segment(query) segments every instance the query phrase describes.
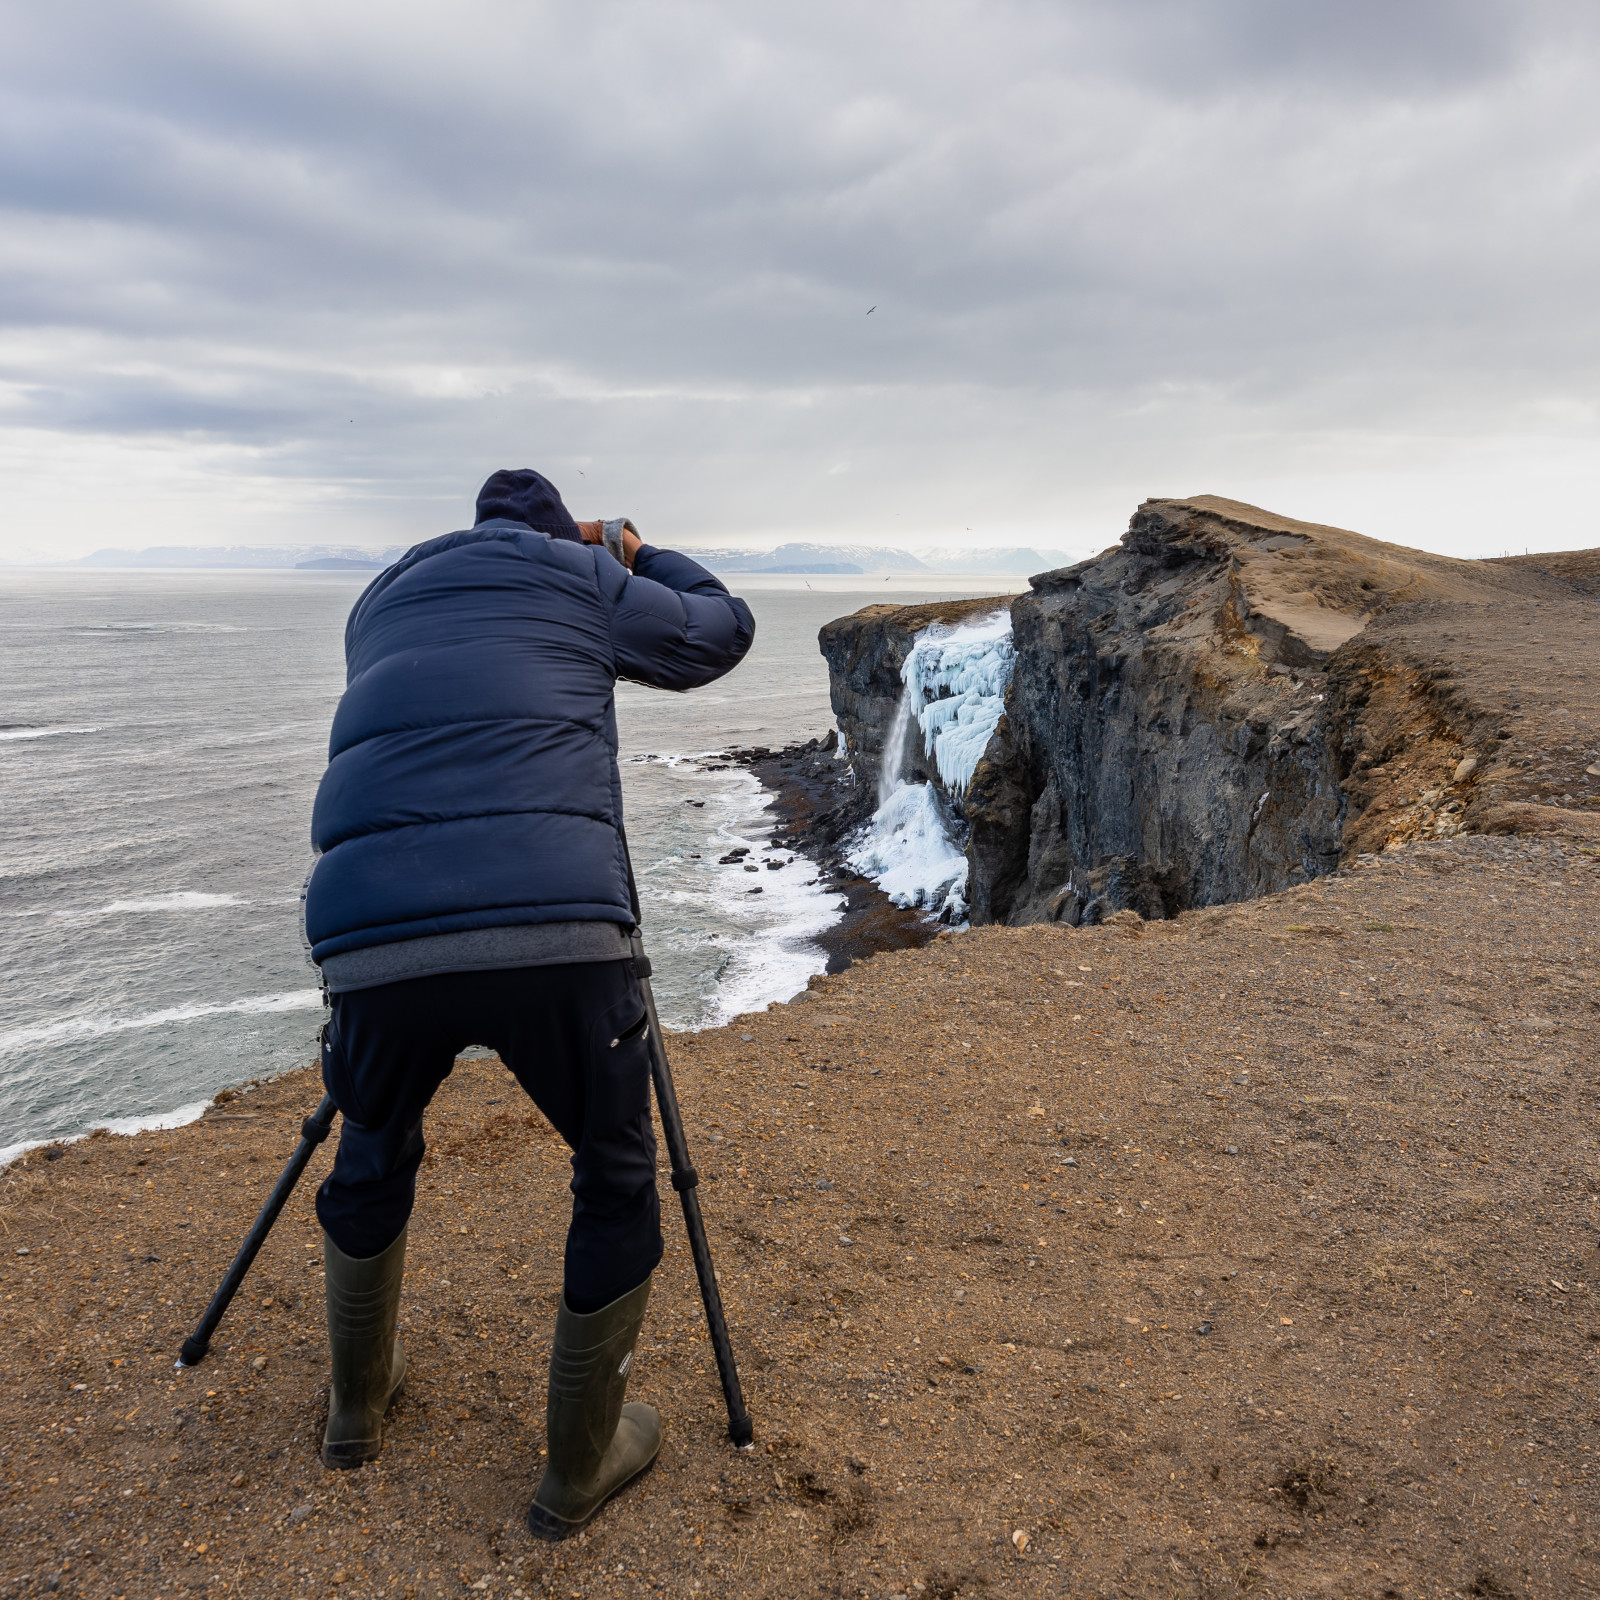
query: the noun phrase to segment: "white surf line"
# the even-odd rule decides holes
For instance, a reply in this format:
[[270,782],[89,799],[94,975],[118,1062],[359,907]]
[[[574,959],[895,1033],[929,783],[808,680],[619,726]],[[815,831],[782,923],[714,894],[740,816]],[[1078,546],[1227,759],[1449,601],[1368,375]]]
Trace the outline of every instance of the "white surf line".
[[[129,1136],[148,1131],[164,1131],[184,1126],[199,1120],[214,1102],[208,1099],[188,1103],[167,1112],[136,1116],[105,1119],[91,1124],[91,1130],[103,1129],[108,1133],[120,1136]],[[85,1131],[54,1137],[23,1140],[0,1148],[0,1169],[5,1167],[31,1150],[55,1144],[72,1144],[89,1137]]]
[[60,736],[93,734],[100,731],[99,727],[51,727],[32,729],[12,729],[0,730],[0,742],[31,740]]
[[0,1035],[0,1056],[34,1045],[49,1044],[191,1022],[213,1016],[236,1014],[264,1014],[321,1008],[322,998],[320,989],[310,989],[249,998],[218,1004],[193,1004],[177,1006],[135,1017],[101,1016],[80,1016],[13,1029]]
[[130,1136],[143,1132],[169,1130],[197,1121],[212,1105],[214,1100],[206,1099],[185,1104],[167,1112],[105,1119],[92,1124],[94,1128],[103,1128],[113,1135]]
[[[799,850],[774,848],[771,840],[777,821],[769,814],[777,798],[747,769],[737,769],[747,785],[736,792],[746,814],[721,823],[712,838],[746,848],[748,854],[739,864],[717,861],[710,891],[727,919],[742,927],[742,937],[730,947],[731,964],[719,979],[714,1013],[702,1026],[723,1026],[735,1016],[789,1000],[806,986],[809,977],[826,970],[826,954],[815,940],[843,915],[844,897],[817,887],[816,878],[800,882],[804,872],[819,873],[820,868]],[[783,857],[805,865],[791,876],[778,878],[764,870],[757,875],[745,875],[744,861],[765,867],[767,859]],[[750,888],[759,886],[763,892],[760,902],[750,896]]]
[[172,891],[148,897],[119,900],[97,909],[78,914],[85,917],[129,913],[179,912],[250,904],[239,896],[226,893],[211,893],[196,891]]

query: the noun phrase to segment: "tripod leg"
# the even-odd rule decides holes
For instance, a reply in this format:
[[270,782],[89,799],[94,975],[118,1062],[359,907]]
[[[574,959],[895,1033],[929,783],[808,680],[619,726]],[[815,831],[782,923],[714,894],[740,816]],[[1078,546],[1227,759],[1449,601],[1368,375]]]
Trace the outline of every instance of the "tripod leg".
[[633,964],[646,1007],[653,1079],[657,1103],[668,1148],[673,1187],[679,1194],[729,1418],[729,1436],[739,1448],[750,1448],[753,1437],[753,1425],[745,1405],[697,1194],[698,1176],[691,1162],[667,1055],[650,985],[651,965],[643,946],[639,897],[626,837],[618,824],[635,926],[632,935]]
[[211,1338],[317,1146],[328,1137],[337,1108],[331,1096],[325,1095],[313,1115],[303,1122],[300,1141],[193,1333],[182,1343],[178,1365],[194,1366],[207,1355]]
[[728,1414],[730,1439],[741,1448],[751,1445],[754,1426],[746,1408],[697,1194],[698,1176],[691,1163],[681,1117],[648,976],[648,960],[643,956],[642,939],[635,933],[635,969],[644,968],[639,978],[648,1016],[653,1081],[671,1166],[671,1180],[680,1197],[691,1249]]

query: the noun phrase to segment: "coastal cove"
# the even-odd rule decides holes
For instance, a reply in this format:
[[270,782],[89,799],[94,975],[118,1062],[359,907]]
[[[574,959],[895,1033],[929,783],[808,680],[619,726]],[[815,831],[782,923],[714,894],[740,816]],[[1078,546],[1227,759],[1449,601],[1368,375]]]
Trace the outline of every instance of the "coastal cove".
[[[0,575],[0,662],[6,686],[0,757],[10,823],[0,855],[0,954],[10,979],[0,1000],[0,1160],[37,1141],[192,1118],[218,1089],[296,1068],[314,1057],[321,1008],[317,974],[304,955],[298,894],[312,861],[308,818],[343,677],[343,622],[370,575],[338,572],[11,572]],[[750,774],[712,754],[730,743],[784,743],[831,729],[827,669],[814,644],[820,624],[875,598],[913,599],[925,592],[912,577],[866,589],[861,579],[756,577],[741,578],[759,620],[751,658],[726,680],[684,697],[623,684],[617,697],[625,800],[665,1017],[672,1026],[703,1026],[799,989],[824,960],[812,938],[838,915],[805,856],[755,878],[719,862],[733,848],[789,863],[798,853],[768,851],[768,800]],[[983,591],[986,580],[924,579],[934,593]]]

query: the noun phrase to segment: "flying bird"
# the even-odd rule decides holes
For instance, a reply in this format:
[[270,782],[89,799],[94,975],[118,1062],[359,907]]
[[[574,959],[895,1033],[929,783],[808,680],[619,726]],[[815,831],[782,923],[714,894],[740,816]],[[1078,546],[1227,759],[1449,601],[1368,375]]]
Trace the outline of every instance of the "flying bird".
[[866,315],[871,315],[876,309],[876,305],[875,305],[869,309]]

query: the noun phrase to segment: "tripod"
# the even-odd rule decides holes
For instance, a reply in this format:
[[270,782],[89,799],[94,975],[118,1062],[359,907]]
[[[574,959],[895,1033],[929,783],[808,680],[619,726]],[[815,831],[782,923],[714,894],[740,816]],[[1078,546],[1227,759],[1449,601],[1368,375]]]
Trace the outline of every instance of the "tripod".
[[[670,1162],[672,1187],[678,1192],[726,1405],[729,1437],[741,1449],[752,1444],[753,1426],[745,1405],[697,1193],[699,1178],[691,1160],[650,982],[651,967],[639,925],[639,900],[625,838],[623,845],[635,925],[631,934],[632,962],[647,1013],[652,1079]],[[179,1366],[197,1365],[207,1353],[214,1333],[317,1146],[328,1137],[336,1110],[331,1096],[325,1095],[314,1114],[303,1122],[300,1141],[198,1324],[180,1348]]]

